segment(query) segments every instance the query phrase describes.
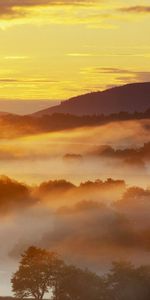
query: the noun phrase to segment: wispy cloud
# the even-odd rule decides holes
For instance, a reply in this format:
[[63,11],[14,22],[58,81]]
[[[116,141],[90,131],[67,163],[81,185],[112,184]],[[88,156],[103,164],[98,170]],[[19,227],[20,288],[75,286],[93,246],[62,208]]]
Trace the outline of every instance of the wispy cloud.
[[110,0],[106,5],[105,0],[64,0],[60,1],[56,0],[40,0],[36,1],[32,0],[25,0],[21,1],[17,0],[8,1],[0,0],[0,17],[1,21],[0,28],[4,29],[12,25],[31,23],[46,24],[84,24],[88,27],[92,27],[97,28],[101,27],[104,28],[111,28],[114,26],[111,24],[105,24],[105,20],[109,20],[112,14],[111,11],[114,6]]
[[135,6],[123,7],[119,9],[119,11],[127,13],[150,13],[150,6],[145,6],[139,5],[141,6]]
[[124,81],[125,80],[130,82],[135,81],[150,81],[150,72],[146,71],[137,71],[124,69],[114,68],[102,68],[99,70],[101,73],[114,74],[118,75],[117,78]]
[[29,59],[29,57],[27,56],[5,56],[4,59],[9,60],[22,60]]
[[56,83],[57,81],[44,78],[30,78],[26,79],[22,78],[21,79],[15,78],[0,78],[0,83]]
[[29,8],[42,6],[45,7],[54,5],[58,6],[65,5],[70,5],[87,6],[91,5],[96,2],[98,1],[94,0],[64,0],[60,1],[56,0],[22,0],[24,1],[16,0],[1,0],[0,3],[0,16],[3,18],[15,18],[20,17],[25,15],[25,10],[24,12],[23,8]]
[[150,80],[150,72],[148,71],[138,71],[126,69],[118,68],[106,67],[100,68],[102,67],[95,67],[91,68],[84,68],[86,69],[82,70],[82,74],[85,75],[94,77],[105,76],[111,76],[111,81],[112,79],[113,84],[121,84],[133,82],[149,82]]
[[[116,28],[117,26],[114,21],[112,24],[109,20],[113,21],[127,18],[121,13],[126,12],[129,18],[130,13],[150,13],[150,6],[131,6],[123,7],[125,6],[119,8],[117,3],[115,3],[111,0],[107,1],[107,3],[103,0],[61,0],[63,1],[55,0],[22,0],[24,1],[16,0],[0,0],[0,18],[2,22],[0,26],[1,28],[5,27],[10,26],[10,23],[17,24],[29,22],[47,23],[62,24],[85,24],[88,26],[96,28]],[[65,9],[62,11],[62,7]]]
[[90,53],[68,53],[67,56],[74,57],[91,57],[95,55],[91,53]]

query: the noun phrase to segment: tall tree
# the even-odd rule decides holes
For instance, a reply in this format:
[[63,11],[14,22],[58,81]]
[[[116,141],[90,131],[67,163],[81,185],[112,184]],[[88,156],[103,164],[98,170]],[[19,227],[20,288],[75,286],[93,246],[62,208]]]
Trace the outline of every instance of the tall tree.
[[12,288],[14,293],[17,298],[22,298],[32,297],[38,300],[42,300],[45,294],[49,292],[53,289],[54,278],[56,273],[56,269],[58,269],[63,263],[57,256],[55,253],[47,251],[47,250],[34,247],[30,247],[22,256],[19,267],[17,271],[13,276],[11,281],[12,283]]

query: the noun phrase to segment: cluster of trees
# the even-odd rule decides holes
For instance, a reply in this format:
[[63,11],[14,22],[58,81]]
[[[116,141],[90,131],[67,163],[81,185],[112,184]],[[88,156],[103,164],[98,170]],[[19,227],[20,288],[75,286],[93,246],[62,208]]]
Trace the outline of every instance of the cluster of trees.
[[[22,299],[30,297],[37,300],[41,300],[45,297],[55,300],[150,300],[150,266],[135,267],[131,264],[126,262],[119,262],[113,263],[112,268],[107,274],[100,276],[86,269],[83,270],[72,265],[67,265],[56,253],[47,251],[47,250],[34,247],[30,247],[22,256],[18,270],[12,277],[12,287],[15,297]],[[50,296],[46,296],[48,292]]]

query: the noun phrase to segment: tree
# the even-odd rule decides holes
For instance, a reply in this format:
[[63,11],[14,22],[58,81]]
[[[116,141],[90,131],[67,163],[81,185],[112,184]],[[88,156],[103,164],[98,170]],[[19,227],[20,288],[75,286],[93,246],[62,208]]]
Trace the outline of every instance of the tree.
[[54,280],[55,274],[59,271],[55,271],[58,270],[64,262],[60,260],[55,253],[47,251],[47,250],[34,247],[30,247],[22,256],[19,267],[17,271],[13,276],[11,281],[12,283],[12,288],[14,293],[16,297],[21,299],[29,297],[33,297],[37,300],[42,300],[45,294],[46,293],[50,292],[53,287]]
[[111,271],[107,276],[107,288],[109,292],[109,299],[114,300],[145,300],[149,300],[150,298],[150,267],[148,266],[144,266],[136,268],[131,264],[127,262],[114,262]]
[[83,270],[74,266],[72,266],[64,265],[64,269],[63,267],[60,274],[59,272],[59,277],[57,277],[57,294],[54,293],[54,299],[57,300],[105,300],[106,291],[105,287],[106,287],[104,280],[99,276],[94,273],[93,273],[88,270]]
[[52,298],[54,300],[125,300],[150,300],[150,266],[146,266],[136,267],[127,262],[114,262],[112,268],[109,273],[103,276],[100,276],[86,269],[84,270],[71,265],[66,265],[54,252],[50,252],[46,250],[34,247],[30,247],[22,256],[18,270],[12,277],[12,283],[13,291],[16,297],[21,299],[30,297],[38,300],[42,300],[45,294],[46,293],[51,292]]

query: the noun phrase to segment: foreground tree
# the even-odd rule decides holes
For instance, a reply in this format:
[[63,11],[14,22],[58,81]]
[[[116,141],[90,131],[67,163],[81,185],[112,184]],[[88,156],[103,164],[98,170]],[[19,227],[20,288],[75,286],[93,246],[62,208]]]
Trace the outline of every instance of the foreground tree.
[[58,257],[55,253],[42,249],[34,247],[30,247],[22,256],[20,263],[19,268],[12,278],[12,283],[13,291],[16,297],[21,299],[30,297],[38,300],[42,300],[45,294],[51,292],[51,299],[56,300],[132,300],[150,300],[150,266],[135,267],[131,264],[126,262],[117,262],[113,263],[112,268],[109,273],[103,276],[100,276],[88,270],[83,270],[74,266],[67,265],[61,260]]
[[50,292],[53,287],[55,274],[58,273],[58,269],[63,265],[63,262],[59,259],[55,253],[42,249],[34,247],[30,247],[22,256],[19,267],[17,271],[13,276],[11,281],[12,283],[12,288],[14,293],[16,297],[21,299],[29,297],[33,297],[37,300],[42,300],[45,294],[46,293]]

